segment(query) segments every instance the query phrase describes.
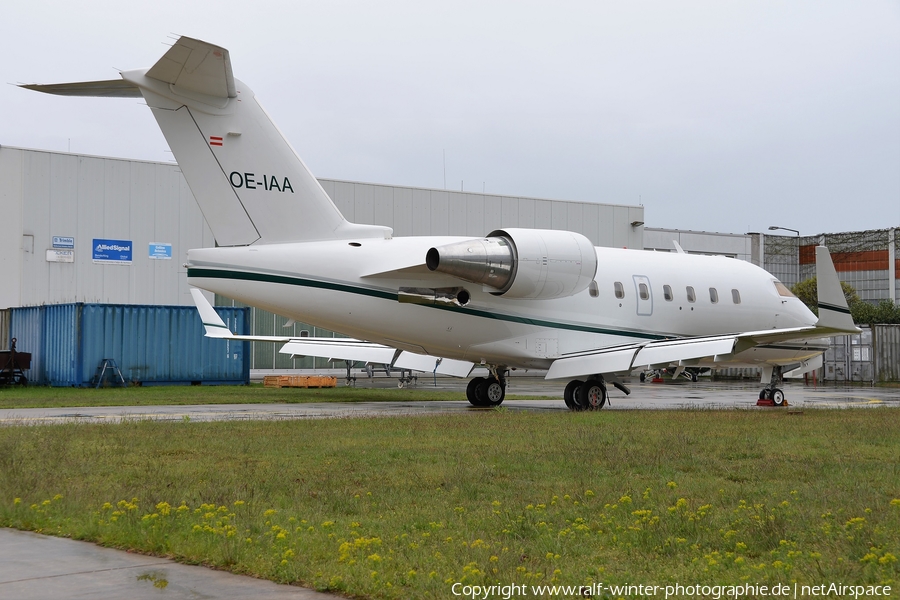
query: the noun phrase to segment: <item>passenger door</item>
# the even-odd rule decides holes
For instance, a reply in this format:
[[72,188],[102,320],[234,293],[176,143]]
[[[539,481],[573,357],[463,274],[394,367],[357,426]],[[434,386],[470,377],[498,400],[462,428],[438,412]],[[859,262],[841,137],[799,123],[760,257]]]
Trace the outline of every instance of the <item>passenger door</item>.
[[648,276],[634,275],[633,278],[637,302],[637,315],[646,316],[652,316],[653,308],[652,290]]

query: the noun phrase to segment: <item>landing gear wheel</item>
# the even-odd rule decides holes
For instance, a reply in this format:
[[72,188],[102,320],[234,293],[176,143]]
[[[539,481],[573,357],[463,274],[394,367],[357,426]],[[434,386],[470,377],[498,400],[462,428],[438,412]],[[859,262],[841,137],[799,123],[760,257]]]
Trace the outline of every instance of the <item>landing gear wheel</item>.
[[690,372],[690,378],[691,382],[695,382],[695,384],[698,380],[698,376],[697,373],[693,372]]
[[589,379],[579,388],[577,396],[579,401],[578,403],[582,410],[600,410],[605,405],[607,397],[607,391],[603,381],[596,379]]
[[575,396],[578,392],[578,389],[582,386],[584,382],[580,380],[572,380],[567,385],[564,391],[564,400],[567,407],[571,410],[578,410]]
[[759,400],[763,400],[768,399],[768,390],[766,389],[762,389],[759,393]]
[[639,379],[641,383],[645,382],[646,378],[646,373],[642,372],[639,375]]
[[477,407],[485,405],[479,403],[479,400],[476,391],[479,385],[487,380],[482,377],[476,377],[469,381],[466,390],[466,397],[470,404]]
[[784,393],[780,388],[776,388],[771,391],[769,397],[777,408],[785,405],[785,398]]
[[490,377],[481,381],[475,388],[475,395],[478,402],[478,406],[491,407],[499,406],[503,401],[505,397],[505,382],[498,381],[496,378]]

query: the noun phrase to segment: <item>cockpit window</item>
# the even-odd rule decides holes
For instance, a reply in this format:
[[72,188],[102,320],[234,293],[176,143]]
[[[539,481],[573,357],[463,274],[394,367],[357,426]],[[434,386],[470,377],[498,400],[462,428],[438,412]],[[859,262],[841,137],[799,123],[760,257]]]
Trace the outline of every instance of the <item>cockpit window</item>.
[[775,280],[773,282],[776,289],[779,295],[783,297],[790,297],[788,298],[796,297],[784,284],[779,281]]

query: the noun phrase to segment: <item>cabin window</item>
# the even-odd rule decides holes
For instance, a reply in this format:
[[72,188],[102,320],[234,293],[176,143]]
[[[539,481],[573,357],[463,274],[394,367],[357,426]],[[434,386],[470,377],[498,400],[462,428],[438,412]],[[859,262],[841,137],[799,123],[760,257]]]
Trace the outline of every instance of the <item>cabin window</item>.
[[739,304],[741,303],[741,299],[740,295],[739,290],[735,289],[732,289],[731,292],[734,305],[735,304]]
[[648,286],[644,283],[639,283],[639,295],[641,300],[648,300],[650,296]]
[[694,289],[691,285],[686,287],[687,299],[689,303],[693,303],[696,301],[696,297]]
[[671,286],[667,285],[664,285],[663,288],[664,295],[664,299],[667,301],[673,301],[673,294]]
[[718,302],[718,294],[716,288],[711,287],[709,288],[710,302],[714,304]]
[[779,281],[775,280],[773,283],[780,296],[787,297],[796,297],[784,284]]
[[589,292],[590,296],[595,298],[599,296],[599,287],[596,281],[595,280],[590,282],[589,288]]
[[617,299],[623,299],[625,295],[623,283],[619,282],[614,282],[615,295]]
[[300,337],[303,338],[310,337],[310,333],[309,330],[305,330],[305,329],[300,331]]

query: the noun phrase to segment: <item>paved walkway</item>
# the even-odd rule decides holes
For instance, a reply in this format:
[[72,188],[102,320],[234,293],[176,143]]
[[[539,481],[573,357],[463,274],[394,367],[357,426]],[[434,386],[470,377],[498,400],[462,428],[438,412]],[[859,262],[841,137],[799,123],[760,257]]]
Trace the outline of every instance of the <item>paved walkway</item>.
[[91,543],[8,529],[0,529],[0,598],[22,600],[71,600],[84,598],[94,600],[227,599],[292,600],[332,600],[337,597],[306,589],[200,567],[185,565],[169,560],[101,547]]

